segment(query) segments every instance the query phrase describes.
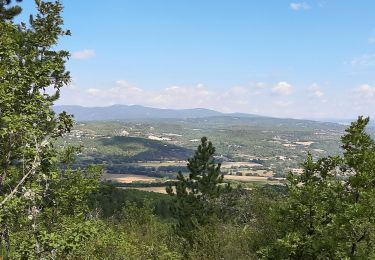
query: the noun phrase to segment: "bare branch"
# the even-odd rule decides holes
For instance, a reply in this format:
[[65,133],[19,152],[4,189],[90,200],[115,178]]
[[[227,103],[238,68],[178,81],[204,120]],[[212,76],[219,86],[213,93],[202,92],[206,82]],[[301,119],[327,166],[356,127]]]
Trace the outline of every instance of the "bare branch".
[[38,144],[36,144],[36,154],[34,158],[34,160],[31,166],[31,168],[22,178],[19,182],[14,188],[3,200],[0,204],[0,208],[2,208],[5,203],[12,198],[19,188],[26,180],[28,177],[35,174],[36,170],[40,164],[40,159],[39,154],[40,150]]

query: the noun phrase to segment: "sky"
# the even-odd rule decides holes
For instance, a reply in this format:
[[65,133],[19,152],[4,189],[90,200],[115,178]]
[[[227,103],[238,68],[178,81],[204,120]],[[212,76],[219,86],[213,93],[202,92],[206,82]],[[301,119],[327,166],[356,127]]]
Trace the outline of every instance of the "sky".
[[[58,104],[90,106],[104,106],[116,104],[135,104],[163,108],[208,108],[224,112],[240,112],[271,116],[316,119],[341,118],[346,119],[364,115],[375,117],[375,0],[309,0],[305,1],[271,0],[116,0],[107,1],[97,0],[90,1],[61,0],[64,7],[63,16],[66,28],[72,30],[72,36],[61,39],[58,48],[69,50],[72,56],[66,65],[72,76],[72,82],[62,92]],[[24,16],[34,11],[33,0],[23,0]]]

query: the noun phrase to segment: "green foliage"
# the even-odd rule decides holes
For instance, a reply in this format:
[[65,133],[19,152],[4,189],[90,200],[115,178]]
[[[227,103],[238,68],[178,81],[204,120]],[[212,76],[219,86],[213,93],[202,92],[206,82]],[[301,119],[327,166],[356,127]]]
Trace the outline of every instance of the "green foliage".
[[78,249],[84,241],[95,233],[96,228],[87,204],[89,194],[97,189],[101,168],[93,166],[83,170],[73,170],[70,166],[76,148],[69,147],[60,154],[54,146],[56,139],[68,133],[73,125],[72,117],[64,112],[56,115],[51,107],[58,98],[60,89],[70,81],[69,73],[65,69],[65,62],[69,56],[68,52],[56,49],[59,38],[71,34],[62,28],[63,22],[61,15],[62,5],[58,2],[35,1],[37,9],[36,15],[30,17],[28,26],[26,23],[15,24],[11,19],[22,10],[18,7],[8,7],[10,1],[0,1],[0,168],[0,242],[1,256],[7,256],[12,259],[25,259],[62,258],[70,252]]
[[[11,4],[11,0],[0,0],[0,20],[10,20],[14,18],[16,16],[21,13],[22,9],[21,7],[17,5],[16,6],[6,7],[9,6]],[[22,2],[22,0],[16,0],[17,3]]]
[[181,241],[175,237],[170,225],[162,222],[152,213],[153,209],[147,201],[143,207],[139,207],[134,204],[127,204],[122,211],[121,221],[110,222],[101,222],[99,234],[86,242],[86,246],[79,251],[73,253],[66,258],[69,259],[159,259],[183,259],[179,252],[182,246]]
[[220,172],[220,164],[215,164],[214,159],[215,149],[210,141],[208,141],[206,137],[203,137],[200,144],[195,152],[193,157],[188,159],[188,163],[187,166],[190,172],[189,176],[186,179],[183,174],[179,172],[175,186],[175,193],[172,186],[167,187],[167,193],[175,197],[174,212],[175,216],[178,221],[177,232],[189,240],[191,239],[190,232],[200,225],[204,225],[210,222],[211,217],[216,215],[219,211],[213,202],[219,198],[219,196],[230,189],[228,184],[223,184],[223,176]]
[[82,221],[82,219],[73,217],[67,217],[60,221],[56,222],[53,228],[44,226],[38,227],[38,231],[33,233],[31,229],[25,229],[12,233],[10,238],[11,244],[10,251],[7,256],[11,259],[53,259],[58,258],[63,259],[70,254],[79,251],[85,244],[88,239],[97,234],[99,230],[97,221]]
[[374,211],[375,205],[375,143],[364,130],[369,121],[368,118],[359,117],[346,131],[346,133],[342,138],[344,153],[343,157],[330,157],[319,159],[315,163],[310,155],[304,164],[304,172],[300,175],[289,174],[290,185],[287,200],[276,216],[275,221],[278,225],[278,239],[270,246],[260,251],[263,257],[269,259],[371,259],[375,257],[374,241],[375,219]]
[[171,218],[172,214],[170,210],[170,203],[172,202],[172,198],[167,195],[153,192],[149,192],[141,191],[133,189],[126,189],[118,188],[114,185],[106,183],[101,183],[99,189],[94,192],[90,195],[89,204],[92,211],[96,211],[101,218],[106,219],[110,218],[119,219],[123,216],[121,213],[123,209],[127,204],[131,203],[136,205],[139,207],[144,207],[144,202],[148,201],[152,204],[152,208],[155,209],[153,213],[159,217],[164,219]]
[[255,259],[256,255],[251,249],[252,236],[250,230],[236,225],[225,223],[216,219],[211,219],[210,225],[198,226],[192,233],[194,240],[192,245],[185,247],[185,254],[187,259],[251,259]]

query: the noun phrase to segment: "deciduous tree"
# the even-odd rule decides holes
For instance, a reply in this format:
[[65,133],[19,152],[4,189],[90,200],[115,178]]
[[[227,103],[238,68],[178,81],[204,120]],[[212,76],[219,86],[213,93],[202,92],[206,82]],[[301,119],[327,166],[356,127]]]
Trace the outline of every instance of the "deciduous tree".
[[37,11],[36,16],[30,16],[29,24],[22,22],[18,25],[11,19],[22,10],[18,7],[9,7],[10,1],[2,0],[0,4],[0,198],[0,249],[5,251],[12,258],[38,258],[60,256],[78,246],[80,241],[93,232],[88,217],[87,209],[84,205],[86,196],[97,186],[100,169],[92,167],[87,170],[73,170],[68,166],[61,168],[62,163],[69,163],[73,150],[60,154],[53,141],[69,132],[73,124],[72,116],[64,112],[57,116],[51,107],[59,97],[60,89],[69,83],[70,76],[65,67],[65,63],[69,56],[67,51],[57,50],[56,45],[60,37],[70,35],[69,31],[63,29],[63,20],[61,16],[62,6],[59,2],[44,2],[40,0],[35,0]]
[[260,252],[263,257],[269,259],[373,259],[375,255],[375,211],[375,143],[365,131],[370,118],[359,117],[357,121],[352,123],[342,138],[343,156],[323,158],[315,161],[310,154],[303,166],[304,171],[301,175],[290,174],[288,178],[290,183],[287,200],[284,207],[277,213],[275,223],[277,223],[279,232],[277,240]]

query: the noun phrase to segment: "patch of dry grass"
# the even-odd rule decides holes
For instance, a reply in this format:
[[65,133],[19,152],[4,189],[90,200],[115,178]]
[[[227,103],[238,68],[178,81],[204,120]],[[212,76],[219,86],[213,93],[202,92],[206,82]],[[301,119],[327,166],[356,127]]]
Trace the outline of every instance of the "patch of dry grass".
[[104,174],[103,176],[103,180],[107,180],[114,181],[121,183],[143,182],[153,182],[159,180],[160,180],[160,178],[152,177],[144,175],[126,174]]

